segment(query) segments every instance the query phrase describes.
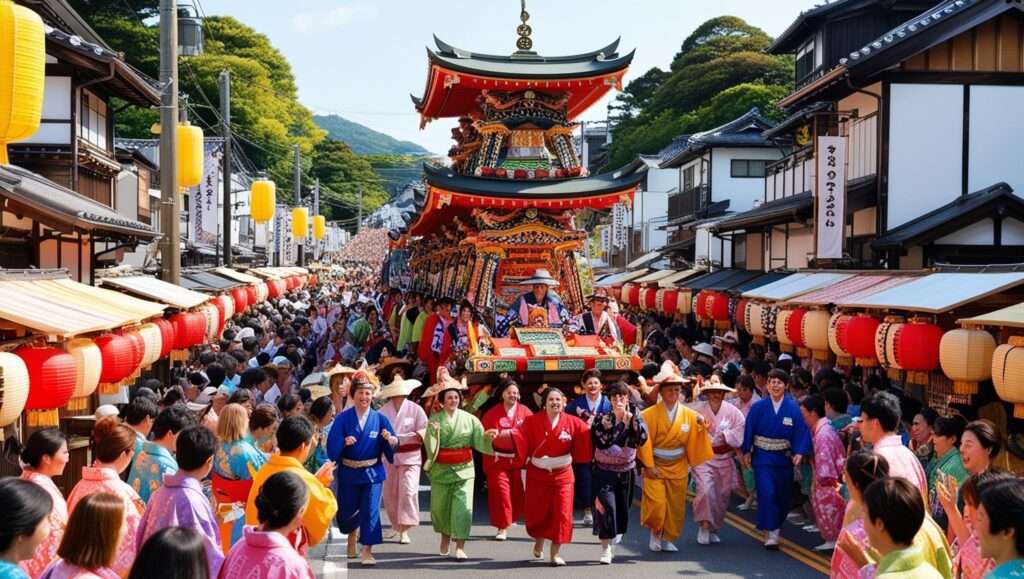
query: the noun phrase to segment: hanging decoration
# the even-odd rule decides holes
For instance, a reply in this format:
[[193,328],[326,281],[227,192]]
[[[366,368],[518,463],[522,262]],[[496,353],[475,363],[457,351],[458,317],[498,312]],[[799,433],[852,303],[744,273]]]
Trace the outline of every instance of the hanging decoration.
[[65,344],[65,349],[74,359],[76,370],[76,379],[74,391],[67,405],[68,411],[81,411],[87,409],[89,404],[89,397],[98,389],[102,367],[102,354],[99,348],[92,340],[85,338],[77,338],[69,341]]
[[163,336],[161,328],[155,323],[147,323],[140,326],[137,330],[145,345],[144,354],[140,366],[140,370],[147,370],[161,358],[161,352],[163,348]]
[[750,301],[746,299],[742,298],[737,301],[735,309],[733,313],[733,320],[738,330],[750,333],[747,324],[747,311]]
[[59,409],[66,406],[75,390],[76,384],[76,365],[73,356],[58,348],[25,346],[15,350],[14,354],[22,358],[28,371],[30,387],[25,407],[27,414],[27,424],[31,427],[54,427],[59,425]]
[[992,364],[988,361],[992,360],[996,347],[996,341],[989,331],[975,329],[956,329],[945,333],[940,341],[939,352],[940,365],[944,374],[953,381],[954,394],[977,395],[979,383],[992,378]]
[[837,365],[844,367],[852,366],[853,362],[853,356],[847,348],[849,324],[853,316],[837,313],[829,319],[829,331],[828,336],[830,349],[837,357]]
[[815,359],[821,361],[828,361],[830,352],[829,333],[829,325],[831,317],[827,310],[811,310],[802,315],[800,332],[801,339],[805,347],[810,350],[811,356]]
[[160,349],[158,359],[167,357],[173,349],[176,340],[175,335],[175,330],[173,325],[167,318],[156,318],[153,322],[159,329],[161,334]]
[[273,219],[276,208],[276,185],[273,181],[260,179],[253,182],[251,186],[251,201],[250,214],[253,220],[257,223],[266,223]]
[[134,370],[133,362],[134,355],[132,342],[125,336],[110,333],[99,336],[94,340],[101,353],[102,362],[99,383],[99,390],[101,394],[112,394],[118,392],[122,382],[128,378]]
[[998,395],[1001,399],[1014,405],[1013,416],[1018,419],[1024,419],[1024,336],[1014,336],[1009,339],[1008,343],[998,346],[995,350],[992,358],[991,371],[993,384]]
[[0,429],[4,428],[18,420],[25,409],[30,389],[30,382],[28,370],[23,359],[15,354],[0,351]]
[[789,326],[789,320],[793,314],[793,310],[781,309],[777,311],[775,318],[776,336],[779,343],[781,352],[794,353],[794,344],[788,332]]
[[41,121],[44,99],[46,47],[45,28],[40,16],[35,11],[7,0],[0,0],[0,88],[0,165],[9,164],[7,144],[25,139],[36,133]]
[[924,320],[914,319],[908,323],[898,324],[895,331],[891,333],[889,339],[892,343],[891,349],[895,356],[895,366],[907,372],[907,383],[925,385],[929,383],[929,373],[939,368],[940,347],[943,331],[939,326]]
[[846,342],[845,346],[854,358],[857,365],[864,367],[875,367],[879,366],[875,345],[875,334],[882,321],[865,314],[860,314],[850,319],[846,334]]

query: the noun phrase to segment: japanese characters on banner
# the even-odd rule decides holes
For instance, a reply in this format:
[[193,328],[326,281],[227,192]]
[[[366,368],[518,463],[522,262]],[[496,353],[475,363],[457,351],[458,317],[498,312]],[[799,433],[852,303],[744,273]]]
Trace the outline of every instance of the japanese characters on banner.
[[204,161],[204,173],[202,181],[199,186],[189,189],[189,221],[188,240],[195,244],[202,244],[214,246],[218,243],[219,232],[218,225],[220,212],[218,202],[221,191],[220,182],[221,152],[217,151],[207,155]]
[[277,256],[279,266],[286,266],[294,264],[297,254],[295,250],[295,244],[293,243],[290,230],[291,213],[289,207],[282,205],[277,205],[274,221],[273,250],[273,254]]
[[846,171],[846,137],[818,136],[816,183],[817,208],[816,213],[817,259],[839,259],[843,257],[843,244],[845,227]]
[[612,237],[611,228],[604,226],[600,228],[600,243],[601,253],[602,257],[611,254]]
[[613,206],[612,215],[612,237],[611,242],[615,248],[620,249],[624,248],[627,240],[627,236],[625,227],[626,211],[625,205],[621,203],[617,203]]

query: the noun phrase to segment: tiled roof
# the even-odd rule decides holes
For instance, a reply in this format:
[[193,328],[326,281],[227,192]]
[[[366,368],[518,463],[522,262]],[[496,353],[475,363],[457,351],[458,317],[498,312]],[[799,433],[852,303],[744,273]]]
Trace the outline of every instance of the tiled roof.
[[776,125],[761,115],[759,109],[755,107],[739,117],[718,127],[705,131],[674,139],[671,145],[672,151],[667,156],[665,148],[658,154],[663,160],[660,167],[667,168],[678,166],[690,156],[710,146],[770,146],[771,144],[761,133],[772,128]]
[[852,68],[887,49],[925,32],[931,27],[954,16],[974,6],[987,2],[1003,4],[1010,4],[1004,0],[946,0],[933,8],[889,31],[856,51],[850,53],[848,58],[840,59],[840,63]]

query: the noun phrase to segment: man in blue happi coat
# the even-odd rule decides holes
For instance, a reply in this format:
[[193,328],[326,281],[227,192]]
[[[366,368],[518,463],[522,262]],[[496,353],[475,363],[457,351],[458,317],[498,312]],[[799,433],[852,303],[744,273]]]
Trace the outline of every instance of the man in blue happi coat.
[[767,533],[764,547],[773,550],[778,550],[782,524],[790,508],[795,465],[799,465],[805,456],[812,452],[810,435],[796,401],[785,392],[790,379],[786,372],[776,369],[769,372],[767,386],[769,396],[755,403],[747,415],[744,441],[741,449],[746,467],[753,466],[758,503],[757,527]]
[[348,534],[348,557],[356,556],[356,540],[362,545],[361,565],[370,566],[376,564],[371,547],[382,542],[380,514],[382,483],[386,477],[382,460],[393,462],[394,450],[398,440],[388,419],[370,407],[376,390],[365,371],[353,374],[352,389],[355,405],[338,415],[333,424],[327,440],[327,455],[338,464],[336,478],[338,482],[339,498],[338,526],[341,531]]

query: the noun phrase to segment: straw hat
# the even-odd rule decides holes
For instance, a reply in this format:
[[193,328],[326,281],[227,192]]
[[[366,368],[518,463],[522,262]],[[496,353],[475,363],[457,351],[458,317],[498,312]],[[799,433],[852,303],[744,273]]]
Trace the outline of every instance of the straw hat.
[[652,381],[660,386],[671,385],[682,385],[692,382],[691,378],[684,377],[678,367],[669,359],[662,363],[661,369],[658,374],[653,377]]
[[464,378],[462,381],[457,380],[449,375],[447,375],[438,382],[431,386],[423,393],[422,398],[427,398],[440,395],[442,393],[448,390],[455,390],[461,392],[468,390],[468,386]]
[[711,345],[705,342],[702,342],[693,347],[693,351],[698,354],[713,358],[715,357],[713,349]]
[[734,345],[738,343],[738,334],[734,331],[728,331],[722,336],[715,336],[714,340],[723,344],[730,344]]
[[419,380],[411,379],[402,379],[396,376],[393,380],[380,391],[378,397],[386,400],[398,396],[408,396],[417,388],[423,384]]
[[560,285],[558,281],[553,278],[548,270],[544,268],[540,268],[535,270],[531,277],[521,281],[519,285],[546,285],[550,287],[556,287]]
[[726,393],[734,393],[735,389],[728,386],[722,383],[718,375],[713,375],[700,387],[700,393],[704,393],[710,391],[720,391]]
[[406,377],[410,376],[413,368],[412,362],[406,358],[402,358],[395,356],[385,355],[380,361],[377,367],[377,374],[380,379],[385,382],[390,381],[395,370],[402,369]]

